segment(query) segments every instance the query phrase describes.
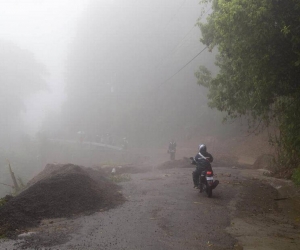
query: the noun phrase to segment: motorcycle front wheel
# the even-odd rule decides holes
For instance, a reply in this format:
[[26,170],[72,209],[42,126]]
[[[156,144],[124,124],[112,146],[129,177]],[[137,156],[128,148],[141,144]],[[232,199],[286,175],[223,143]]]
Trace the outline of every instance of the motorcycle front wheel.
[[171,160],[175,160],[175,153],[171,153],[170,158]]

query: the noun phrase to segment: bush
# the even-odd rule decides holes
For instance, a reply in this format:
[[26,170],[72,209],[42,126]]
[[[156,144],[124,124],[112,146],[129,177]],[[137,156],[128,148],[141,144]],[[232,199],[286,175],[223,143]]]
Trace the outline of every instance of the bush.
[[295,169],[292,176],[292,179],[296,185],[300,185],[300,166],[299,168]]

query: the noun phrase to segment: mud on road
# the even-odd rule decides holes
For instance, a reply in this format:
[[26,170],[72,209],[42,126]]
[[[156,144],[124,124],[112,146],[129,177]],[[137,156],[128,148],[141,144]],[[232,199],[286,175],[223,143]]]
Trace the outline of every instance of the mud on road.
[[299,228],[296,222],[285,216],[279,203],[280,193],[265,180],[260,180],[256,175],[254,178],[251,171],[229,165],[225,167],[217,164],[213,166],[216,179],[220,180],[219,186],[214,190],[212,198],[208,198],[205,194],[200,194],[197,189],[193,189],[192,176],[193,167],[183,167],[175,162],[158,166],[152,165],[138,166],[142,168],[147,168],[147,171],[130,171],[130,178],[119,184],[123,187],[121,191],[127,201],[122,205],[107,211],[100,211],[88,216],[66,219],[44,220],[41,226],[30,229],[33,233],[15,241],[4,240],[0,244],[0,249],[92,249],[179,249],[210,249],[214,250],[235,249],[300,249]]

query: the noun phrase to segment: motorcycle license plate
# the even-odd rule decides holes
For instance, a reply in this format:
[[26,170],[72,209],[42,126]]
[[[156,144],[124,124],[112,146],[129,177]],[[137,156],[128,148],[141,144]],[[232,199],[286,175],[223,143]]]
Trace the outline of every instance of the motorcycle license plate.
[[213,177],[206,177],[206,180],[213,180]]

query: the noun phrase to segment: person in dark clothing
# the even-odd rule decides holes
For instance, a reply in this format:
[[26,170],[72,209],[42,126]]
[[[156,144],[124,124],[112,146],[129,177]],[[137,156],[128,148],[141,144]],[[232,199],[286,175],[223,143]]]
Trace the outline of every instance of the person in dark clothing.
[[213,162],[213,158],[211,154],[207,152],[207,149],[205,145],[204,144],[200,144],[199,147],[199,152],[195,157],[196,166],[196,170],[194,171],[193,172],[193,178],[194,188],[198,188],[199,186],[199,176],[200,176],[202,171],[212,170],[211,165],[210,163]]
[[173,140],[169,143],[168,152],[169,152],[173,150],[176,151],[176,146],[177,146],[175,141]]
[[173,140],[169,143],[168,152],[170,154],[170,158],[171,160],[175,160],[176,146],[177,146],[175,141]]

